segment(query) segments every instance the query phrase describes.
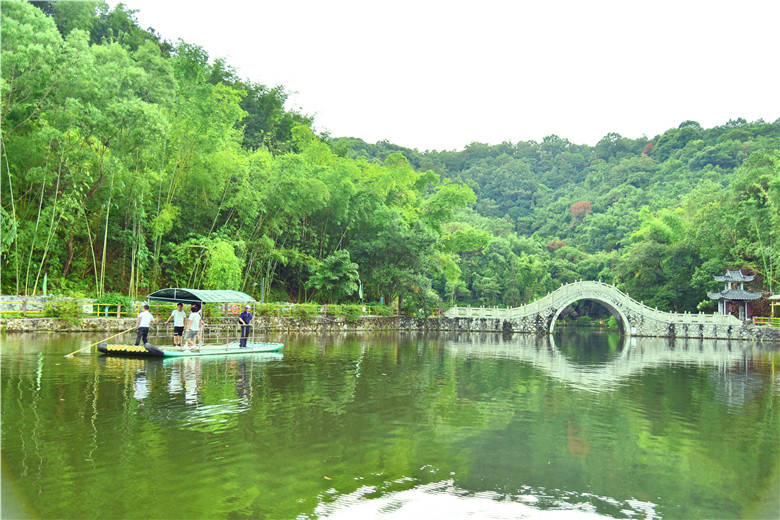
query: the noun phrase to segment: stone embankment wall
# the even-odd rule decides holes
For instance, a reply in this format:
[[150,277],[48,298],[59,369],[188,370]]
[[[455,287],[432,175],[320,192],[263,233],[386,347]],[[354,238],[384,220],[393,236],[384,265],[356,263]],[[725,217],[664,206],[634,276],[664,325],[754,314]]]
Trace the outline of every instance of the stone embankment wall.
[[[390,317],[364,316],[356,323],[348,323],[342,318],[333,318],[325,316],[320,316],[310,320],[304,321],[289,317],[258,317],[252,322],[257,331],[289,331],[312,332],[417,330],[450,330],[440,327],[437,320],[414,319],[403,317]],[[7,332],[33,332],[37,331],[58,332],[119,332],[134,327],[136,318],[83,318],[77,319],[49,318],[10,318],[0,320],[0,327]],[[209,324],[229,323],[236,326],[235,319],[205,318]],[[453,320],[443,320],[449,323]]]
[[[253,323],[257,331],[316,332],[321,333],[363,331],[430,331],[515,333],[544,335],[545,325],[526,319],[511,320],[481,317],[455,318],[425,318],[364,316],[356,323],[348,323],[342,318],[321,316],[309,321],[302,321],[289,317],[257,317]],[[0,320],[0,327],[7,332],[26,332],[41,331],[64,332],[118,332],[134,327],[135,318],[85,318],[74,320],[51,318],[21,318]],[[744,324],[738,326],[710,324],[683,324],[676,328],[658,328],[656,334],[631,334],[635,336],[746,340],[757,341],[780,342],[780,327],[760,327]],[[210,319],[209,324],[219,320]],[[229,323],[235,323],[230,318]]]
[[75,319],[53,318],[9,318],[0,320],[0,328],[7,332],[33,332],[37,331],[58,332],[119,332],[134,327],[136,318],[81,318]]
[[46,303],[64,302],[75,301],[81,303],[81,309],[83,313],[93,313],[93,304],[91,299],[64,297],[54,296],[56,297],[5,295],[0,295],[0,309],[7,312],[20,312],[24,311],[28,312],[39,313],[43,310]]

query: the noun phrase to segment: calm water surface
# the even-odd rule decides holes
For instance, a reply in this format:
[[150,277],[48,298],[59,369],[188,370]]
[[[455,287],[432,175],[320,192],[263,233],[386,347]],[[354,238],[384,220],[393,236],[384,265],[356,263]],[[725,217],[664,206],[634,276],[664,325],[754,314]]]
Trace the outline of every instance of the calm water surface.
[[780,355],[776,346],[706,341],[622,340],[617,336],[566,330],[551,342],[544,338],[485,334],[447,335],[277,336],[287,345],[282,354],[182,359],[169,361],[108,358],[87,355],[65,360],[61,355],[99,338],[85,335],[11,334],[2,337],[2,504],[4,517],[82,518],[686,518],[772,518],[780,512]]

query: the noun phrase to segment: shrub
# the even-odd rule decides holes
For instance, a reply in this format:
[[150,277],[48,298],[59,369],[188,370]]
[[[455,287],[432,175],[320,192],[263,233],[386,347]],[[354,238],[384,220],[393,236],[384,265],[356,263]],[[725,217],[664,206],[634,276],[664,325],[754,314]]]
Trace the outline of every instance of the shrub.
[[130,297],[119,293],[107,293],[94,301],[95,304],[99,304],[99,314],[102,316],[108,315],[109,316],[116,316],[117,305],[121,305],[123,310],[129,313],[132,309],[132,301]]
[[81,303],[77,300],[61,300],[63,301],[50,302],[44,303],[44,315],[48,317],[61,318],[65,319],[69,323],[76,323],[82,316],[82,312]]
[[363,314],[362,307],[361,305],[356,305],[346,305],[342,306],[344,317],[346,322],[349,323],[354,324],[358,323]]
[[343,305],[332,304],[328,304],[323,306],[324,314],[335,317],[345,317],[345,309]]
[[292,313],[293,317],[302,322],[305,323],[311,322],[319,313],[319,306],[316,304],[297,304],[292,309]]
[[441,299],[435,291],[429,289],[427,290],[421,290],[410,294],[404,299],[403,304],[402,311],[406,316],[423,317],[430,316],[436,314],[441,304]]
[[255,306],[255,313],[259,316],[279,316],[281,313],[279,306],[274,304],[260,304]]
[[615,317],[611,315],[607,321],[607,327],[610,329],[618,329],[618,323]]
[[583,326],[588,327],[593,325],[593,321],[589,316],[583,315],[578,317],[574,320],[574,324],[578,326]]
[[380,316],[391,316],[395,314],[394,309],[388,306],[381,304],[371,304],[368,309],[368,312],[373,315]]

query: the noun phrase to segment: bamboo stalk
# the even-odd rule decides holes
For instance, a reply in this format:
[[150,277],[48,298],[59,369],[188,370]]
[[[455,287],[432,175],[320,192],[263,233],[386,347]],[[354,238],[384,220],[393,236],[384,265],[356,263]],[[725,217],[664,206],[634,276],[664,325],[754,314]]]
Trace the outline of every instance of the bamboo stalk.
[[82,206],[82,212],[84,216],[87,231],[87,235],[89,240],[90,250],[93,264],[93,268],[95,279],[95,286],[97,291],[98,283],[98,275],[97,266],[94,248],[93,242],[90,229],[87,215],[84,206]]
[[115,175],[112,172],[111,184],[110,184],[108,201],[106,211],[106,216],[102,249],[101,270],[98,296],[102,297],[104,293],[105,277],[106,250],[107,242],[109,220],[114,180]]
[[90,348],[102,342],[106,341],[122,334],[132,331],[136,327],[131,327],[131,328],[108,337],[100,340],[83,348],[70,353],[65,355],[64,357],[69,358],[74,356],[74,354],[81,352]]
[[[31,260],[37,240],[37,236],[42,208],[46,179],[42,181],[38,210],[36,220],[35,228],[32,241],[31,241],[26,270],[25,281],[25,294],[27,290],[31,264]],[[48,167],[48,153],[47,155],[46,168]]]
[[[1,141],[0,139],[0,144],[2,144],[2,154],[5,160],[7,174],[8,178],[9,192],[11,199],[12,218],[14,223],[15,264],[16,276],[16,294],[19,294],[20,275],[19,262],[18,221],[16,216],[13,189],[13,183],[7,156],[7,149],[4,142],[4,134]],[[1,166],[0,169],[0,178],[2,178],[1,171]]]
[[[64,213],[63,209],[57,221],[57,227],[54,226],[54,221],[57,210],[57,202],[62,198],[58,196],[64,159],[61,158],[60,161],[54,195],[54,202],[52,208],[52,215],[43,254],[40,262],[32,289],[32,296],[35,296],[40,275],[46,261],[51,241],[56,229],[59,228],[59,223]],[[25,293],[29,293],[29,289],[25,286]]]

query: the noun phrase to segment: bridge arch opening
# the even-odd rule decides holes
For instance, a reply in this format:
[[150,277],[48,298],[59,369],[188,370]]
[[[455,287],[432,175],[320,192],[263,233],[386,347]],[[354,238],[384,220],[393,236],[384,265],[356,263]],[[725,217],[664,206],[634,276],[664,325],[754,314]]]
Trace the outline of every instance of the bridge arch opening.
[[587,298],[578,297],[565,302],[559,306],[550,323],[549,332],[552,335],[556,324],[562,313],[568,308],[574,304],[586,301],[595,303],[607,310],[617,321],[620,334],[625,336],[630,335],[630,324],[627,318],[623,312],[608,301],[598,298],[591,297]]

